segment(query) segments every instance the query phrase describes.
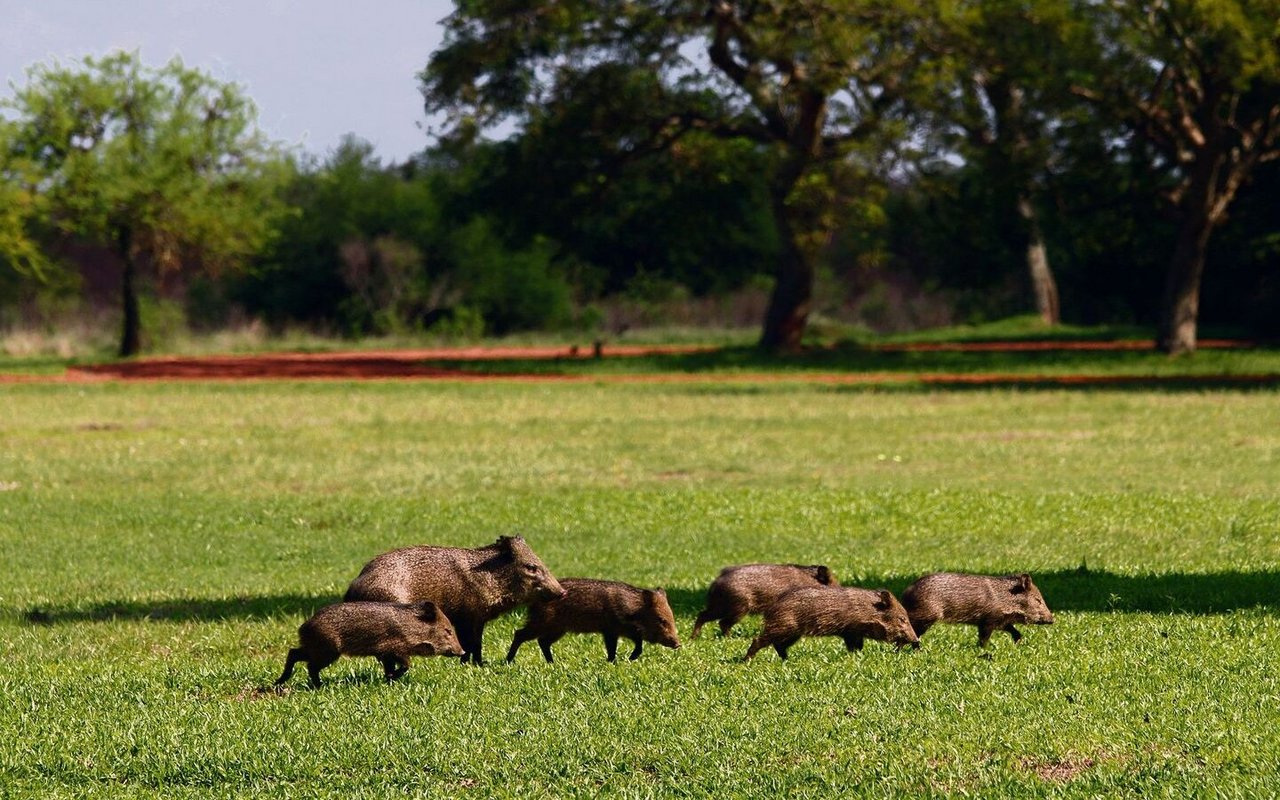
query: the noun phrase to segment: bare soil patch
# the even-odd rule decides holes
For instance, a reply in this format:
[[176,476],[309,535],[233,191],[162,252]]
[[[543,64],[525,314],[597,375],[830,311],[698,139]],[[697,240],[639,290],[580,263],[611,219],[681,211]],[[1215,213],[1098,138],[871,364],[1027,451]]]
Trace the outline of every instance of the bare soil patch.
[[1087,757],[1075,758],[1056,759],[1044,761],[1028,758],[1021,759],[1020,766],[1024,769],[1034,773],[1044,781],[1058,784],[1067,783],[1096,765],[1095,759]]
[[[0,383],[40,382],[305,380],[419,380],[632,383],[753,383],[798,382],[838,385],[923,385],[944,388],[987,387],[1135,387],[1146,386],[1247,387],[1280,385],[1280,374],[1232,374],[1193,376],[995,373],[815,372],[653,373],[640,374],[576,375],[541,372],[492,374],[448,366],[451,362],[502,361],[574,361],[707,352],[717,348],[704,345],[608,345],[598,355],[590,348],[559,346],[431,348],[411,350],[144,358],[72,367],[60,375],[0,375]],[[870,349],[885,351],[963,351],[1151,350],[1150,342],[1063,341],[1059,342],[995,342],[876,345]],[[1252,347],[1252,343],[1227,340],[1205,340],[1200,345],[1205,348]]]

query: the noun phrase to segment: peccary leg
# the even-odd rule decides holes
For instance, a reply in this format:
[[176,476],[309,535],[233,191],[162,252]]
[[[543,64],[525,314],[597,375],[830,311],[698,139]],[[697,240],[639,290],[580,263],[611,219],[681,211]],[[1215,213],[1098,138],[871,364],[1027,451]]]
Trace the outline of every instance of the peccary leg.
[[629,660],[634,661],[638,659],[642,653],[643,645],[642,639],[638,638],[633,639],[635,646],[629,657]]
[[483,623],[473,623],[468,620],[454,624],[464,653],[461,659],[462,663],[469,662],[477,666],[483,665],[482,653]]
[[1003,630],[1009,633],[1015,644],[1021,640],[1022,634],[1016,629],[1012,623],[1003,626]]
[[618,640],[618,635],[615,633],[605,632],[603,636],[609,662],[615,662]]
[[979,636],[978,641],[979,646],[983,648],[988,646],[990,638],[994,631],[996,626],[990,623],[984,622],[978,625]]
[[321,684],[320,673],[323,669],[335,662],[338,658],[337,654],[326,654],[322,656],[313,655],[308,662],[308,669],[311,688],[320,688]]
[[307,653],[301,648],[292,648],[288,653],[286,663],[282,674],[275,684],[279,686],[287,682],[293,673],[295,665],[298,661],[307,661]]
[[539,646],[547,663],[554,663],[551,646],[561,638],[562,634],[548,634],[538,638]]
[[409,664],[408,658],[404,658],[394,655],[385,655],[378,658],[383,666],[385,679],[389,682],[397,680],[407,672]]
[[511,664],[514,660],[517,652],[524,642],[534,639],[537,636],[529,630],[531,629],[527,626],[516,631],[514,635],[513,640],[507,654],[506,661]]
[[842,637],[848,652],[860,651],[863,647],[864,642],[864,638],[856,634],[846,633]]
[[701,628],[707,623],[717,619],[717,615],[710,606],[699,613],[695,621],[695,626],[691,635],[691,639],[696,639],[700,634]]
[[727,636],[731,630],[745,615],[745,611],[737,607],[732,607],[721,618],[720,624],[721,636]]
[[757,637],[753,640],[745,657],[747,661],[751,660],[759,650],[769,645],[769,643],[765,636],[762,635]]
[[774,648],[782,660],[786,660],[788,656],[788,650],[802,637],[798,636],[793,636],[773,644]]
[[913,649],[920,649],[921,645],[919,641],[930,628],[934,622],[922,619],[911,619],[911,624],[917,638],[912,644]]

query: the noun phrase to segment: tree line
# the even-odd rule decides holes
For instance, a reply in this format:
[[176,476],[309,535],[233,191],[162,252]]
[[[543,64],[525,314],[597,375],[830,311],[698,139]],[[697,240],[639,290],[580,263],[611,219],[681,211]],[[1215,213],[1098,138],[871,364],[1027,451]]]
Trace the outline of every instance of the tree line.
[[1280,0],[757,0],[459,3],[418,79],[436,135],[418,157],[385,166],[354,136],[321,161],[304,160],[262,137],[244,93],[176,63],[150,70],[129,54],[33,69],[0,118],[0,287],[11,302],[73,283],[65,255],[85,241],[112,253],[119,265],[123,354],[137,351],[139,276],[179,275],[194,314],[215,323],[233,307],[276,323],[305,322],[352,334],[438,327],[470,333],[600,325],[593,303],[616,296],[720,296],[752,286],[768,291],[759,342],[774,351],[797,348],[813,315],[856,303],[873,312],[876,292],[939,299],[961,320],[1032,310],[1047,322],[1130,322],[1155,326],[1158,346],[1171,354],[1194,350],[1202,318],[1264,337],[1277,332],[1280,225],[1273,199],[1280,177]]

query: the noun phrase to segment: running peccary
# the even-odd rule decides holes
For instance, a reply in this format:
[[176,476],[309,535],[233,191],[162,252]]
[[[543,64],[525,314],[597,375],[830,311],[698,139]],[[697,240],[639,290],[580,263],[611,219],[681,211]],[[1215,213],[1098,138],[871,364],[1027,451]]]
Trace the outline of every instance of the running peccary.
[[1052,624],[1055,620],[1042,595],[1028,573],[1000,577],[951,573],[935,573],[921,577],[904,591],[902,598],[917,636],[923,636],[928,629],[937,622],[974,625],[978,627],[978,644],[986,648],[993,632],[999,629],[1008,632],[1016,644],[1022,636],[1013,623]]
[[680,647],[673,614],[664,591],[660,589],[642,589],[622,582],[587,579],[562,579],[561,584],[567,593],[563,599],[530,604],[527,624],[516,632],[507,655],[508,663],[514,661],[517,651],[524,642],[536,639],[547,662],[553,662],[551,646],[566,633],[601,633],[604,639],[608,660],[614,663],[619,637],[624,636],[636,644],[629,658],[634,661],[641,655],[644,641],[676,649]]
[[283,673],[275,683],[279,687],[291,678],[296,662],[307,662],[311,687],[321,686],[320,672],[342,656],[374,656],[382,663],[386,680],[394,681],[408,671],[410,656],[461,656],[462,649],[452,625],[433,603],[404,604],[376,602],[342,602],[322,608],[299,627],[299,646],[289,651]]
[[746,656],[748,661],[762,648],[772,645],[782,659],[786,659],[789,648],[803,636],[841,636],[849,652],[860,650],[866,638],[890,642],[898,647],[918,641],[905,609],[889,591],[836,586],[832,587],[819,586],[795,589],[784,594],[764,611],[763,631],[752,642]]
[[453,622],[463,649],[462,662],[482,663],[482,636],[487,622],[519,605],[562,597],[566,592],[521,537],[502,536],[493,544],[476,549],[427,546],[405,548],[384,553],[371,560],[351,584],[346,594],[346,600],[377,600],[399,602],[433,601]]
[[747,564],[724,568],[709,587],[705,609],[698,614],[691,638],[697,638],[703,625],[718,619],[722,635],[727,635],[732,627],[747,614],[759,613],[786,592],[796,588],[836,584],[837,580],[829,568],[823,565],[806,566],[790,564]]

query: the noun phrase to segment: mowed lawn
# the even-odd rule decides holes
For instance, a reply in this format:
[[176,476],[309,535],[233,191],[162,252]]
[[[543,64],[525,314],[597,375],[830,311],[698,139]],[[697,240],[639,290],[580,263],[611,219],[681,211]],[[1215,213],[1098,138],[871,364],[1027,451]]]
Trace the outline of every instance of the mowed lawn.
[[[749,796],[1273,796],[1280,783],[1280,398],[1276,391],[882,392],[802,385],[409,383],[0,385],[0,795],[36,797]],[[489,624],[483,669],[421,658],[399,684],[386,685],[373,659],[341,659],[316,691],[298,673],[285,693],[269,692],[304,617],[339,596],[373,554],[414,543],[479,546],[521,532],[556,575],[602,577],[667,588],[685,644],[678,652],[649,645],[638,662],[607,665],[599,637],[566,637],[549,666],[529,644],[511,667],[502,662],[520,613]],[[755,561],[828,563],[845,584],[901,589],[926,571],[1032,572],[1058,618],[1052,627],[1027,627],[1020,646],[999,633],[984,658],[973,628],[938,626],[913,653],[874,642],[851,656],[837,639],[802,640],[784,663],[770,650],[741,663],[759,618],[747,618],[731,636],[686,640],[708,584],[723,565]]]

